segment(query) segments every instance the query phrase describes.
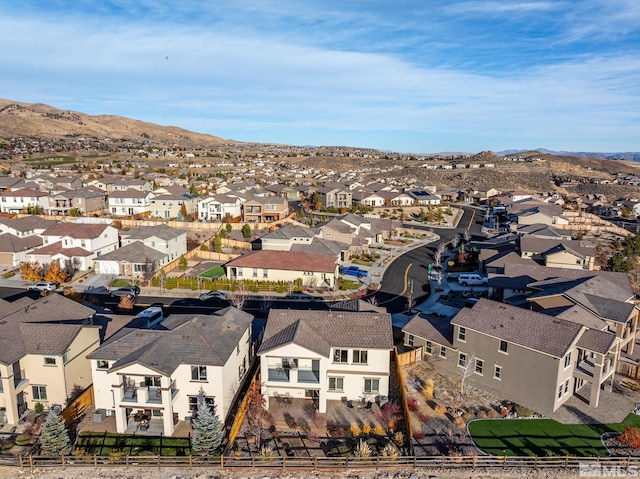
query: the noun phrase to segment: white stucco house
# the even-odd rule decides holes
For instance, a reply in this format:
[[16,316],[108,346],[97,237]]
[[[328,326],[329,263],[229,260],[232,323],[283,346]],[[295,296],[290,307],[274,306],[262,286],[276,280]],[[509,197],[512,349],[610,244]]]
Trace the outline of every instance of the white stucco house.
[[38,208],[42,211],[48,211],[50,202],[49,193],[43,191],[26,189],[21,189],[13,191],[5,191],[0,194],[0,211],[3,213],[26,213],[28,208]]
[[228,218],[236,218],[242,216],[242,206],[245,200],[240,197],[222,194],[217,194],[205,198],[198,201],[197,205],[198,219],[202,221],[216,221],[221,222]]
[[151,210],[151,199],[155,197],[154,193],[147,191],[142,191],[134,189],[128,189],[123,191],[118,190],[109,193],[108,202],[109,214],[117,216],[125,216],[149,214]]
[[296,398],[308,398],[314,400],[320,413],[326,413],[328,401],[354,400],[373,401],[379,396],[388,396],[390,369],[390,351],[393,347],[391,314],[379,312],[356,312],[270,309],[262,343],[258,351],[264,395],[267,400],[281,396]]
[[115,417],[117,432],[137,431],[143,414],[158,425],[165,435],[171,436],[180,420],[189,420],[197,407],[197,400],[200,390],[204,391],[207,401],[215,403],[217,416],[224,422],[236,398],[236,394],[248,371],[252,358],[252,335],[251,328],[253,316],[233,307],[228,307],[210,315],[171,315],[154,329],[125,328],[90,355],[96,408],[102,408]]

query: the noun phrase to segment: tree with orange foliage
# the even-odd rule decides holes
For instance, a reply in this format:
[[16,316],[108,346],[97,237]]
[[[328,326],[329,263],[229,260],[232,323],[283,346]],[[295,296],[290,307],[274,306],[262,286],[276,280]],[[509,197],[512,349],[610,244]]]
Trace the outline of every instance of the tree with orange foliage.
[[118,308],[122,310],[133,310],[135,302],[134,296],[126,294],[122,296],[121,296],[119,301]]
[[59,261],[52,261],[46,269],[44,273],[44,279],[55,283],[60,284],[68,280],[67,273],[60,266]]
[[625,427],[620,437],[619,436],[619,441],[623,444],[628,447],[635,448],[640,448],[640,429],[636,427]]
[[19,271],[22,279],[30,281],[39,281],[42,279],[41,272],[41,267],[38,261],[33,262],[23,262],[20,266]]

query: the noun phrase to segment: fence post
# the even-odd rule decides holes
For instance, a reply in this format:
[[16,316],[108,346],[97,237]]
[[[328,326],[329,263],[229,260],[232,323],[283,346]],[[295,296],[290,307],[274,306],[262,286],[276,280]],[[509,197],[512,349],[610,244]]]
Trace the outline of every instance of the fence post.
[[33,457],[30,453],[29,457],[29,461],[30,471],[33,472],[34,470],[34,464]]
[[97,454],[94,454],[94,467],[97,468]]
[[65,470],[65,459],[64,454],[61,454],[61,460],[62,470]]
[[24,468],[23,457],[22,453],[19,457],[19,462],[21,470],[22,469]]
[[475,470],[477,461],[477,455],[474,455],[473,458],[472,466],[472,470]]
[[506,465],[507,457],[505,454],[503,457],[503,469],[506,469]]
[[189,468],[190,470],[193,469],[192,460],[192,454],[189,454]]
[[444,470],[445,466],[445,457],[443,454],[441,457],[441,470]]
[[224,469],[224,455],[221,455],[220,458],[220,465],[222,472]]
[[161,458],[160,460],[161,456],[159,455],[158,454],[157,461],[158,470],[160,470],[161,466]]
[[129,455],[126,455],[125,458],[125,467],[128,468],[129,464]]
[[567,454],[565,457],[565,472],[568,468],[568,466],[569,458]]

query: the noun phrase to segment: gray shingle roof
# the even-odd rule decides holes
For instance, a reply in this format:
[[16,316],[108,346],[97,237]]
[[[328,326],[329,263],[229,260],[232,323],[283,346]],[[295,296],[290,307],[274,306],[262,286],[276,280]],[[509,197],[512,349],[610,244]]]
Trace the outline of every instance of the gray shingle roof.
[[453,326],[447,321],[430,315],[418,314],[411,319],[402,329],[402,331],[426,340],[434,342],[438,344],[452,348],[453,346]]
[[133,228],[128,231],[121,232],[121,237],[128,239],[132,239],[143,240],[154,237],[157,237],[161,239],[168,240],[178,237],[184,234],[184,230],[175,229],[164,224],[158,224],[158,225]]
[[471,308],[464,308],[452,319],[451,323],[475,331],[557,357],[562,357],[577,339],[583,328],[580,324],[490,300],[482,298]]
[[125,261],[134,264],[144,264],[148,261],[158,261],[167,256],[167,255],[157,250],[147,246],[137,240],[136,242],[129,244],[96,258],[96,261]]
[[584,331],[577,343],[577,347],[598,353],[606,354],[616,340],[616,335],[612,333],[593,329]]
[[280,346],[290,343],[294,343],[329,358],[331,347],[336,347],[372,349],[393,349],[393,342],[391,324],[391,316],[387,313],[349,312],[298,310],[287,310],[271,309],[267,321],[262,344],[258,353],[263,353]]
[[223,366],[236,347],[241,338],[253,320],[253,316],[249,314],[232,307],[227,307],[211,315],[193,315],[187,314],[171,315],[162,324],[163,329],[150,330],[130,329],[126,328],[117,333],[107,342],[88,356],[89,359],[101,359],[116,361],[110,370],[114,371],[131,364],[141,364],[168,376],[181,364],[217,366]]

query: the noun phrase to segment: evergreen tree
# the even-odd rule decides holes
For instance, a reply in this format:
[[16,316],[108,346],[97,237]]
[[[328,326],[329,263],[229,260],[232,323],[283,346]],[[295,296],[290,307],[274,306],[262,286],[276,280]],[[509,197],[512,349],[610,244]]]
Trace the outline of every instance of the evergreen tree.
[[201,455],[212,455],[216,454],[221,444],[223,437],[222,425],[216,414],[216,408],[214,403],[210,408],[205,399],[204,391],[200,390],[198,398],[197,411],[197,418],[193,420],[192,424],[194,431],[194,438],[192,444],[192,451]]
[[70,440],[63,419],[59,416],[55,410],[51,409],[48,414],[39,439],[43,451],[52,455],[59,455],[70,449]]

